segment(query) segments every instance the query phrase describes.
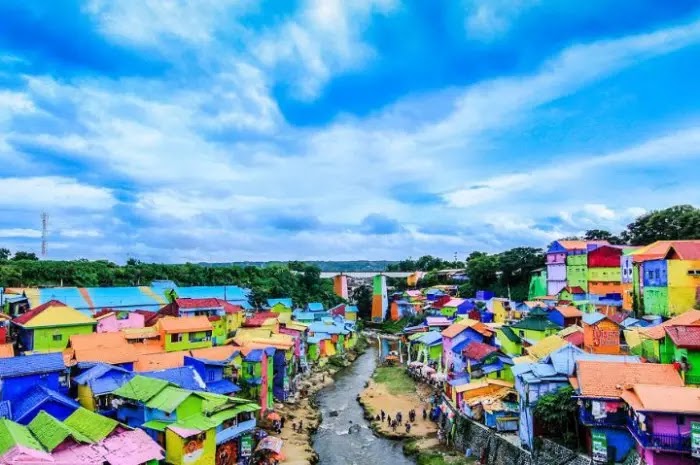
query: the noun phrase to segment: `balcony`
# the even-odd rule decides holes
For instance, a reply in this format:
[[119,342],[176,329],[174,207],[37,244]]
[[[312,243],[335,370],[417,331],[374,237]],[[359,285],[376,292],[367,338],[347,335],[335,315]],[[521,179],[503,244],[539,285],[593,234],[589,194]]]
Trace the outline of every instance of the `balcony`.
[[700,375],[694,375],[686,374],[685,377],[685,383],[688,385],[700,385]]
[[579,417],[582,424],[593,427],[601,427],[624,428],[627,426],[627,416],[625,412],[608,413],[604,418],[595,418],[589,410],[582,408],[579,411]]
[[639,443],[645,448],[660,451],[664,451],[682,453],[691,453],[691,437],[690,432],[686,435],[658,434],[641,431],[637,423],[632,418],[628,418],[628,429]]
[[253,430],[256,426],[256,419],[249,419],[251,420],[241,421],[235,426],[225,429],[216,433],[216,441],[217,445],[238,437],[241,435]]

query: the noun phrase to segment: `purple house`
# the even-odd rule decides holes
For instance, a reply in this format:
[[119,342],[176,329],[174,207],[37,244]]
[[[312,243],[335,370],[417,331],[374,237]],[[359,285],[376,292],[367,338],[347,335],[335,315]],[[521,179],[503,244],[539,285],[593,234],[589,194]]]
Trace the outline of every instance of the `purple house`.
[[700,424],[700,398],[696,387],[687,387],[641,384],[636,384],[624,391],[621,397],[628,405],[630,412],[628,419],[628,429],[637,443],[637,448],[646,465],[690,465],[698,463],[691,449],[691,429],[694,422]]
[[441,333],[443,337],[443,364],[448,370],[456,375],[465,371],[466,364],[462,356],[462,351],[472,342],[486,342],[493,334],[483,323],[479,322],[467,320],[452,324]]
[[546,257],[547,273],[547,294],[551,296],[556,295],[565,287],[567,283],[566,279],[567,275],[566,260],[567,255],[576,251],[580,251],[585,254],[587,244],[583,241],[570,241],[560,240],[552,243],[547,251]]

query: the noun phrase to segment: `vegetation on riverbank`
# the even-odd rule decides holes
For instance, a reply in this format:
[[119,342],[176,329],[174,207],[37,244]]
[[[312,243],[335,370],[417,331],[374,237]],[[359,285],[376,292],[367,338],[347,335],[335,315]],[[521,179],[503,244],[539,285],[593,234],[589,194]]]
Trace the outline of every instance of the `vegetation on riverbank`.
[[447,449],[440,445],[436,445],[432,443],[421,440],[410,440],[405,443],[403,448],[404,454],[410,457],[415,457],[416,461],[418,465],[470,465],[476,462],[476,458],[468,458],[452,450]]
[[414,393],[416,390],[416,382],[408,375],[403,367],[378,367],[372,376],[372,380],[376,383],[385,385],[389,393],[393,395],[398,395]]

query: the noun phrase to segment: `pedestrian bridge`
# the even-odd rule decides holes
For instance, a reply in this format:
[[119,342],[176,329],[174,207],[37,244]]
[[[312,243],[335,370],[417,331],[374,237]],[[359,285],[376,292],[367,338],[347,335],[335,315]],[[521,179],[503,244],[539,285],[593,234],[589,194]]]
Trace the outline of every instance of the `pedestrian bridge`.
[[321,272],[321,278],[333,278],[341,275],[353,278],[360,279],[369,279],[375,277],[373,276],[382,275],[391,278],[407,278],[410,276],[415,274],[417,272],[398,272],[376,271],[350,272],[342,272],[340,271],[336,272],[330,271],[332,272]]

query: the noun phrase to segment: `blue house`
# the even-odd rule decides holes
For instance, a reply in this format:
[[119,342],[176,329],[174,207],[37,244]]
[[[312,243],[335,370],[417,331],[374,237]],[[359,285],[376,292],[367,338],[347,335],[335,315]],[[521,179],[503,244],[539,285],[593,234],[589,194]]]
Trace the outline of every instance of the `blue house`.
[[0,401],[0,419],[6,419],[11,420],[12,418],[12,414],[11,403],[8,401]]
[[306,305],[306,311],[311,312],[323,312],[325,309],[322,303],[318,302],[311,302]]
[[13,421],[27,426],[36,416],[40,411],[44,411],[62,421],[64,420],[80,407],[78,403],[62,394],[42,386],[36,386],[23,394],[22,398],[12,401],[12,405]]
[[68,394],[69,382],[68,371],[64,363],[62,353],[48,353],[7,358],[0,358],[0,400],[8,400],[13,401],[22,398],[25,393],[36,386],[42,386],[62,394]]
[[232,359],[239,353],[235,352],[228,360],[208,360],[200,358],[185,356],[184,361],[185,366],[193,368],[206,385],[206,391],[224,395],[233,395],[239,392],[241,388],[225,377],[225,368],[228,367]]
[[112,404],[112,397],[111,393],[133,378],[134,374],[126,369],[102,363],[98,363],[72,379],[78,387],[78,400],[82,406],[90,410],[94,410],[103,415],[108,416],[113,416],[117,413]]

